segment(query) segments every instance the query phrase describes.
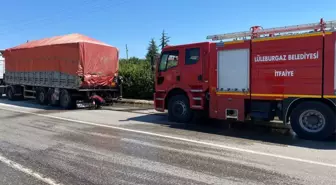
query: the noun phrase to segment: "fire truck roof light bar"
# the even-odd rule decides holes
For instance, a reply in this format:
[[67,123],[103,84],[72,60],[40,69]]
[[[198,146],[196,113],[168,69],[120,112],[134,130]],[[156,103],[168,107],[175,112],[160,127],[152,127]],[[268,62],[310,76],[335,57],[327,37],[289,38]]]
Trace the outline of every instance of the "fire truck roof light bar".
[[336,20],[330,21],[326,21],[326,22],[321,19],[320,22],[316,23],[304,24],[289,26],[270,28],[264,29],[260,26],[255,26],[251,27],[250,31],[237,32],[224,34],[211,35],[207,36],[207,39],[210,39],[214,41],[221,40],[229,39],[244,38],[249,37],[253,38],[257,38],[261,36],[261,35],[265,35],[267,34],[270,36],[274,36],[274,34],[284,33],[289,32],[294,32],[311,30],[318,31],[324,31],[327,29],[335,29],[336,27]]

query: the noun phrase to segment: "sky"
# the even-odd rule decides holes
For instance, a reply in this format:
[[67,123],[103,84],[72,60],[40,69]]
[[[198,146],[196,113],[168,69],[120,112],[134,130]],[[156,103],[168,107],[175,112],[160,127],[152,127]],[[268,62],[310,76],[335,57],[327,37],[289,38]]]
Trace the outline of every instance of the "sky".
[[4,49],[21,44],[29,40],[33,40],[60,35],[75,33],[83,34],[119,48],[121,58],[126,58],[126,43],[128,46],[129,56],[144,58],[150,39],[154,38],[158,45],[161,33],[164,29],[170,38],[170,45],[174,45],[206,41],[207,35],[244,31],[248,31],[251,26],[259,25],[265,28],[317,22],[322,18],[326,20],[336,20],[336,0],[315,1],[311,0],[284,0],[280,1],[258,0],[254,1],[250,0],[171,0],[167,1],[149,0],[59,0],[55,1],[35,0],[18,0],[12,1],[0,0],[1,11],[0,24],[0,49]]

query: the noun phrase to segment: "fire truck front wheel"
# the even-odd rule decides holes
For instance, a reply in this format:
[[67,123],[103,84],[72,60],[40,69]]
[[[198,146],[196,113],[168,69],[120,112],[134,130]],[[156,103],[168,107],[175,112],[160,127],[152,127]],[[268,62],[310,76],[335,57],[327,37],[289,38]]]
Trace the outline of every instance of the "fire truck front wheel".
[[168,117],[169,121],[172,121],[182,123],[187,123],[191,121],[192,119],[192,111],[190,108],[189,101],[187,97],[183,95],[178,95],[174,96],[169,99],[168,108]]
[[291,126],[294,132],[300,137],[304,139],[317,140],[323,140],[328,138],[334,133],[336,120],[335,116],[335,112],[329,107],[325,104],[320,102],[315,102],[304,102],[300,104],[293,110],[290,118]]

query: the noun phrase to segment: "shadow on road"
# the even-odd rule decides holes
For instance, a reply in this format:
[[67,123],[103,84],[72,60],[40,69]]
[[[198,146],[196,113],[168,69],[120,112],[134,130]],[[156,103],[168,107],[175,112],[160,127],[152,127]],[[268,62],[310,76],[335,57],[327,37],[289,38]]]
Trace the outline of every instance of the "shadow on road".
[[41,109],[46,110],[52,110],[61,109],[57,107],[48,106],[46,105],[44,106],[39,104],[34,100],[30,99],[20,100],[9,100],[4,96],[0,96],[0,103],[17,106],[29,108]]
[[326,150],[336,150],[335,137],[331,138],[326,141],[313,141],[300,139],[295,136],[289,129],[283,128],[274,128],[262,125],[258,125],[250,123],[233,123],[218,121],[205,122],[201,123],[199,122],[194,122],[187,124],[181,124],[167,121],[167,116],[163,116],[162,114],[155,115],[151,114],[152,115],[144,115],[127,119],[126,121],[138,121],[169,126],[170,128],[207,133],[217,135],[227,136],[236,138],[252,140],[265,143],[283,145],[287,145],[300,147],[317,149]]
[[[42,105],[38,104],[35,100],[30,99],[20,100],[16,100],[12,101],[7,99],[3,96],[2,98],[0,95],[0,103],[7,105],[17,106],[27,108],[32,108],[37,110],[33,113],[40,114],[46,114],[57,113],[73,111],[72,112],[76,111],[87,110],[90,108],[78,108],[71,110],[67,110],[62,108],[58,106]],[[140,114],[147,114],[149,113],[140,112],[143,111],[150,110],[153,108],[147,105],[143,106],[135,105],[137,106],[132,106],[128,104],[113,103],[113,105],[105,106],[102,107],[103,110],[116,111],[128,112],[132,112]],[[22,114],[24,113],[15,115],[15,117],[21,117],[30,116],[27,114]]]
[[[116,104],[109,107],[105,107],[102,109],[106,110],[128,112],[133,112],[142,115],[130,118],[120,121],[136,121],[169,126],[170,128],[201,132],[210,134],[226,136],[251,140],[272,144],[287,145],[309,148],[328,150],[336,150],[335,136],[327,141],[320,142],[316,141],[303,140],[298,138],[287,129],[281,128],[274,128],[266,126],[242,123],[233,123],[213,121],[206,123],[194,122],[190,124],[181,124],[169,122],[166,115],[161,113],[155,114],[143,113],[142,110],[150,110],[151,108],[146,106],[142,107]],[[68,111],[70,110],[65,110],[59,107],[46,106],[40,105],[33,100],[15,101],[10,101],[0,96],[0,103],[4,104],[37,109],[34,113],[39,114],[44,114],[59,113]],[[19,113],[12,116],[11,118],[30,116],[29,114]],[[81,111],[81,109],[71,110],[72,111]],[[10,119],[10,116],[5,118]],[[114,109],[116,108],[122,108],[120,109]]]
[[[0,97],[0,103],[2,104],[22,107],[25,108],[32,108],[37,110],[33,112],[37,114],[47,114],[64,112],[69,110],[62,109],[61,107],[57,107],[46,105],[42,105],[38,104],[35,100],[18,100],[13,101],[9,100],[4,97]],[[19,113],[12,116],[6,117],[7,119],[21,117],[25,117],[30,116],[29,114]],[[15,109],[14,106],[13,109]]]
[[[104,110],[113,111],[126,112],[130,112],[140,114],[149,115],[147,114],[152,114],[154,111],[151,110],[153,110],[153,107],[146,105],[143,106],[139,105],[134,105],[119,103],[114,103],[113,105],[109,106],[103,106],[102,109]],[[151,111],[153,112],[147,112],[150,111]]]

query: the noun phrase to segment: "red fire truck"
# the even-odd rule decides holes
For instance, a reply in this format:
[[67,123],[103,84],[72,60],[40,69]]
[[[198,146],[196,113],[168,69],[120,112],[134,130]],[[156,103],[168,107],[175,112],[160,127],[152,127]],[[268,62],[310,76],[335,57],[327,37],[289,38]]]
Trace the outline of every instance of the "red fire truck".
[[171,121],[180,122],[190,122],[194,116],[203,113],[211,118],[223,120],[233,119],[239,121],[251,120],[262,121],[280,120],[285,124],[289,124],[299,137],[317,140],[324,139],[335,133],[336,114],[336,21],[326,21],[321,20],[317,23],[264,29],[259,26],[253,26],[250,31],[215,35],[208,36],[207,39],[218,42],[205,42],[165,47],[162,51],[160,58],[157,62],[154,100],[156,111],[163,111],[168,110],[168,116]]

